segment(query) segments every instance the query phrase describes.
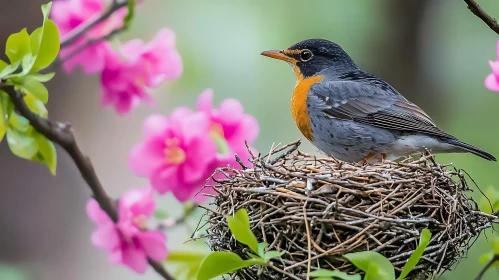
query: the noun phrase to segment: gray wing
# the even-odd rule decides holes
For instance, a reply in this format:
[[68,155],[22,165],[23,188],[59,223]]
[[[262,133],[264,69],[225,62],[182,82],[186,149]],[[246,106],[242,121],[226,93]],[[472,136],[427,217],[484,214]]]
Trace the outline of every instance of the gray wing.
[[408,101],[394,89],[385,82],[376,78],[367,78],[369,79],[346,80],[341,80],[323,83],[319,83],[312,86],[309,95],[309,102],[315,103],[314,107],[319,108],[328,117],[353,121],[387,129],[412,132],[432,135],[445,138],[454,139],[456,138],[440,130],[425,112],[416,105]]

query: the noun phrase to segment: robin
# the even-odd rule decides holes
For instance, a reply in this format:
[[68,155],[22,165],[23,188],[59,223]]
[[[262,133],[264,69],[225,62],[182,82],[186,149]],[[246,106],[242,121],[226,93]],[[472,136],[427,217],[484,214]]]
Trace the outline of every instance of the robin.
[[262,55],[288,62],[295,72],[297,82],[291,100],[291,111],[296,124],[303,135],[319,149],[328,155],[347,162],[367,161],[381,158],[391,160],[421,152],[428,149],[435,153],[457,153],[468,152],[491,161],[497,161],[494,156],[471,145],[463,142],[441,130],[423,110],[403,97],[398,91],[386,82],[359,68],[352,59],[339,45],[324,39],[310,39],[298,43],[284,50],[263,51]]

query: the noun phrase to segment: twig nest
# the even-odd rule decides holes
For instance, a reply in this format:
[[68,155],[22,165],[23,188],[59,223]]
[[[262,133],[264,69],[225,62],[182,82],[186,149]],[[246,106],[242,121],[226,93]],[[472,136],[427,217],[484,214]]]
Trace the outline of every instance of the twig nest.
[[249,249],[235,240],[229,230],[225,217],[242,208],[247,209],[252,230],[260,242],[264,241],[270,244],[268,249],[287,252],[279,259],[273,260],[273,265],[279,269],[267,268],[257,277],[257,267],[252,267],[236,272],[242,279],[290,279],[289,274],[305,280],[309,262],[312,270],[320,268],[336,269],[353,274],[360,271],[343,258],[343,254],[367,250],[379,252],[392,262],[398,274],[417,245],[422,230],[427,227],[432,233],[432,238],[422,258],[411,275],[437,273],[447,270],[465,254],[469,246],[470,238],[477,237],[482,230],[491,226],[494,216],[480,212],[475,201],[463,193],[470,190],[461,171],[449,164],[445,165],[435,163],[432,155],[424,155],[419,159],[408,158],[397,163],[391,162],[363,165],[356,165],[325,157],[318,157],[298,151],[298,141],[271,151],[269,155],[252,158],[253,166],[242,170],[227,167],[218,170],[214,177],[217,183],[213,186],[218,195],[213,202],[217,209],[207,212],[208,220],[207,239],[212,251],[232,251],[247,260]]

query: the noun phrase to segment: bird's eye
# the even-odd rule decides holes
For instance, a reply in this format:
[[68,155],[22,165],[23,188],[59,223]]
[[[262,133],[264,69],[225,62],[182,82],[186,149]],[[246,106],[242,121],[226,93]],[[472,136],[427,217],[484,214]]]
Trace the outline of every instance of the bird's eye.
[[311,60],[313,56],[312,52],[308,50],[303,50],[300,54],[300,58],[302,62],[305,62]]

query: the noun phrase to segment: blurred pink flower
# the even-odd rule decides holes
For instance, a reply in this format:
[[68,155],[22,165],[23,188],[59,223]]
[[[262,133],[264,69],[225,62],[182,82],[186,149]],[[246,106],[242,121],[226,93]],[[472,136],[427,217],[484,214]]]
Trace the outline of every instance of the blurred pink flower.
[[215,144],[209,136],[210,122],[209,118],[202,112],[193,112],[187,108],[183,107],[175,109],[169,117],[158,115],[151,115],[144,122],[144,133],[145,141],[137,145],[133,148],[129,157],[129,166],[137,175],[149,178],[152,186],[160,193],[171,191],[179,201],[185,201],[193,198],[202,187],[213,171],[210,167],[217,155],[217,149]]
[[95,231],[92,233],[91,240],[94,246],[105,249],[109,252],[108,258],[111,263],[116,264],[123,264],[127,266],[138,273],[144,273],[148,266],[147,257],[157,261],[163,261],[167,255],[165,235],[159,231],[144,231],[145,223],[153,214],[155,206],[152,196],[153,193],[151,187],[134,189],[124,194],[120,199],[118,203],[118,220],[116,225],[111,219],[100,207],[95,199],[90,199],[87,204],[87,214],[97,227]]
[[498,40],[497,47],[497,55],[498,59],[495,61],[489,61],[489,64],[492,70],[492,73],[487,76],[484,83],[486,88],[492,91],[494,91],[499,92],[499,42]]
[[210,132],[213,137],[219,137],[227,143],[229,149],[225,155],[218,154],[220,159],[229,155],[230,162],[235,163],[234,158],[234,153],[238,154],[241,159],[247,163],[247,159],[249,158],[249,154],[245,145],[244,140],[251,146],[259,133],[259,126],[257,120],[252,116],[244,113],[244,109],[239,101],[231,98],[226,99],[221,102],[219,108],[213,108],[213,90],[207,89],[200,94],[197,103],[197,108],[208,115],[211,121],[211,127]]
[[[51,13],[51,18],[58,27],[61,37],[61,41],[66,40],[73,30],[91,19],[93,19],[105,11],[110,2],[105,0],[62,0],[58,1],[54,1]],[[86,48],[63,63],[63,67],[66,72],[72,72],[75,67],[81,66],[86,74],[91,74],[101,72],[104,66],[105,53],[107,42],[100,42],[92,45]],[[127,11],[125,7],[115,12],[106,20],[92,28],[71,44],[61,50],[60,55],[63,57],[71,53],[83,45],[86,41],[90,40],[99,39],[122,27],[124,18]]]
[[181,58],[175,48],[175,35],[170,29],[161,29],[149,44],[144,44],[141,40],[137,39],[128,42],[122,45],[120,49],[120,53],[114,52],[110,47],[106,52],[105,66],[102,72],[101,79],[103,88],[101,101],[104,106],[112,104],[121,116],[127,113],[142,101],[152,104],[154,103],[148,92],[148,88],[156,87],[165,81],[177,79],[181,75],[183,66]]

